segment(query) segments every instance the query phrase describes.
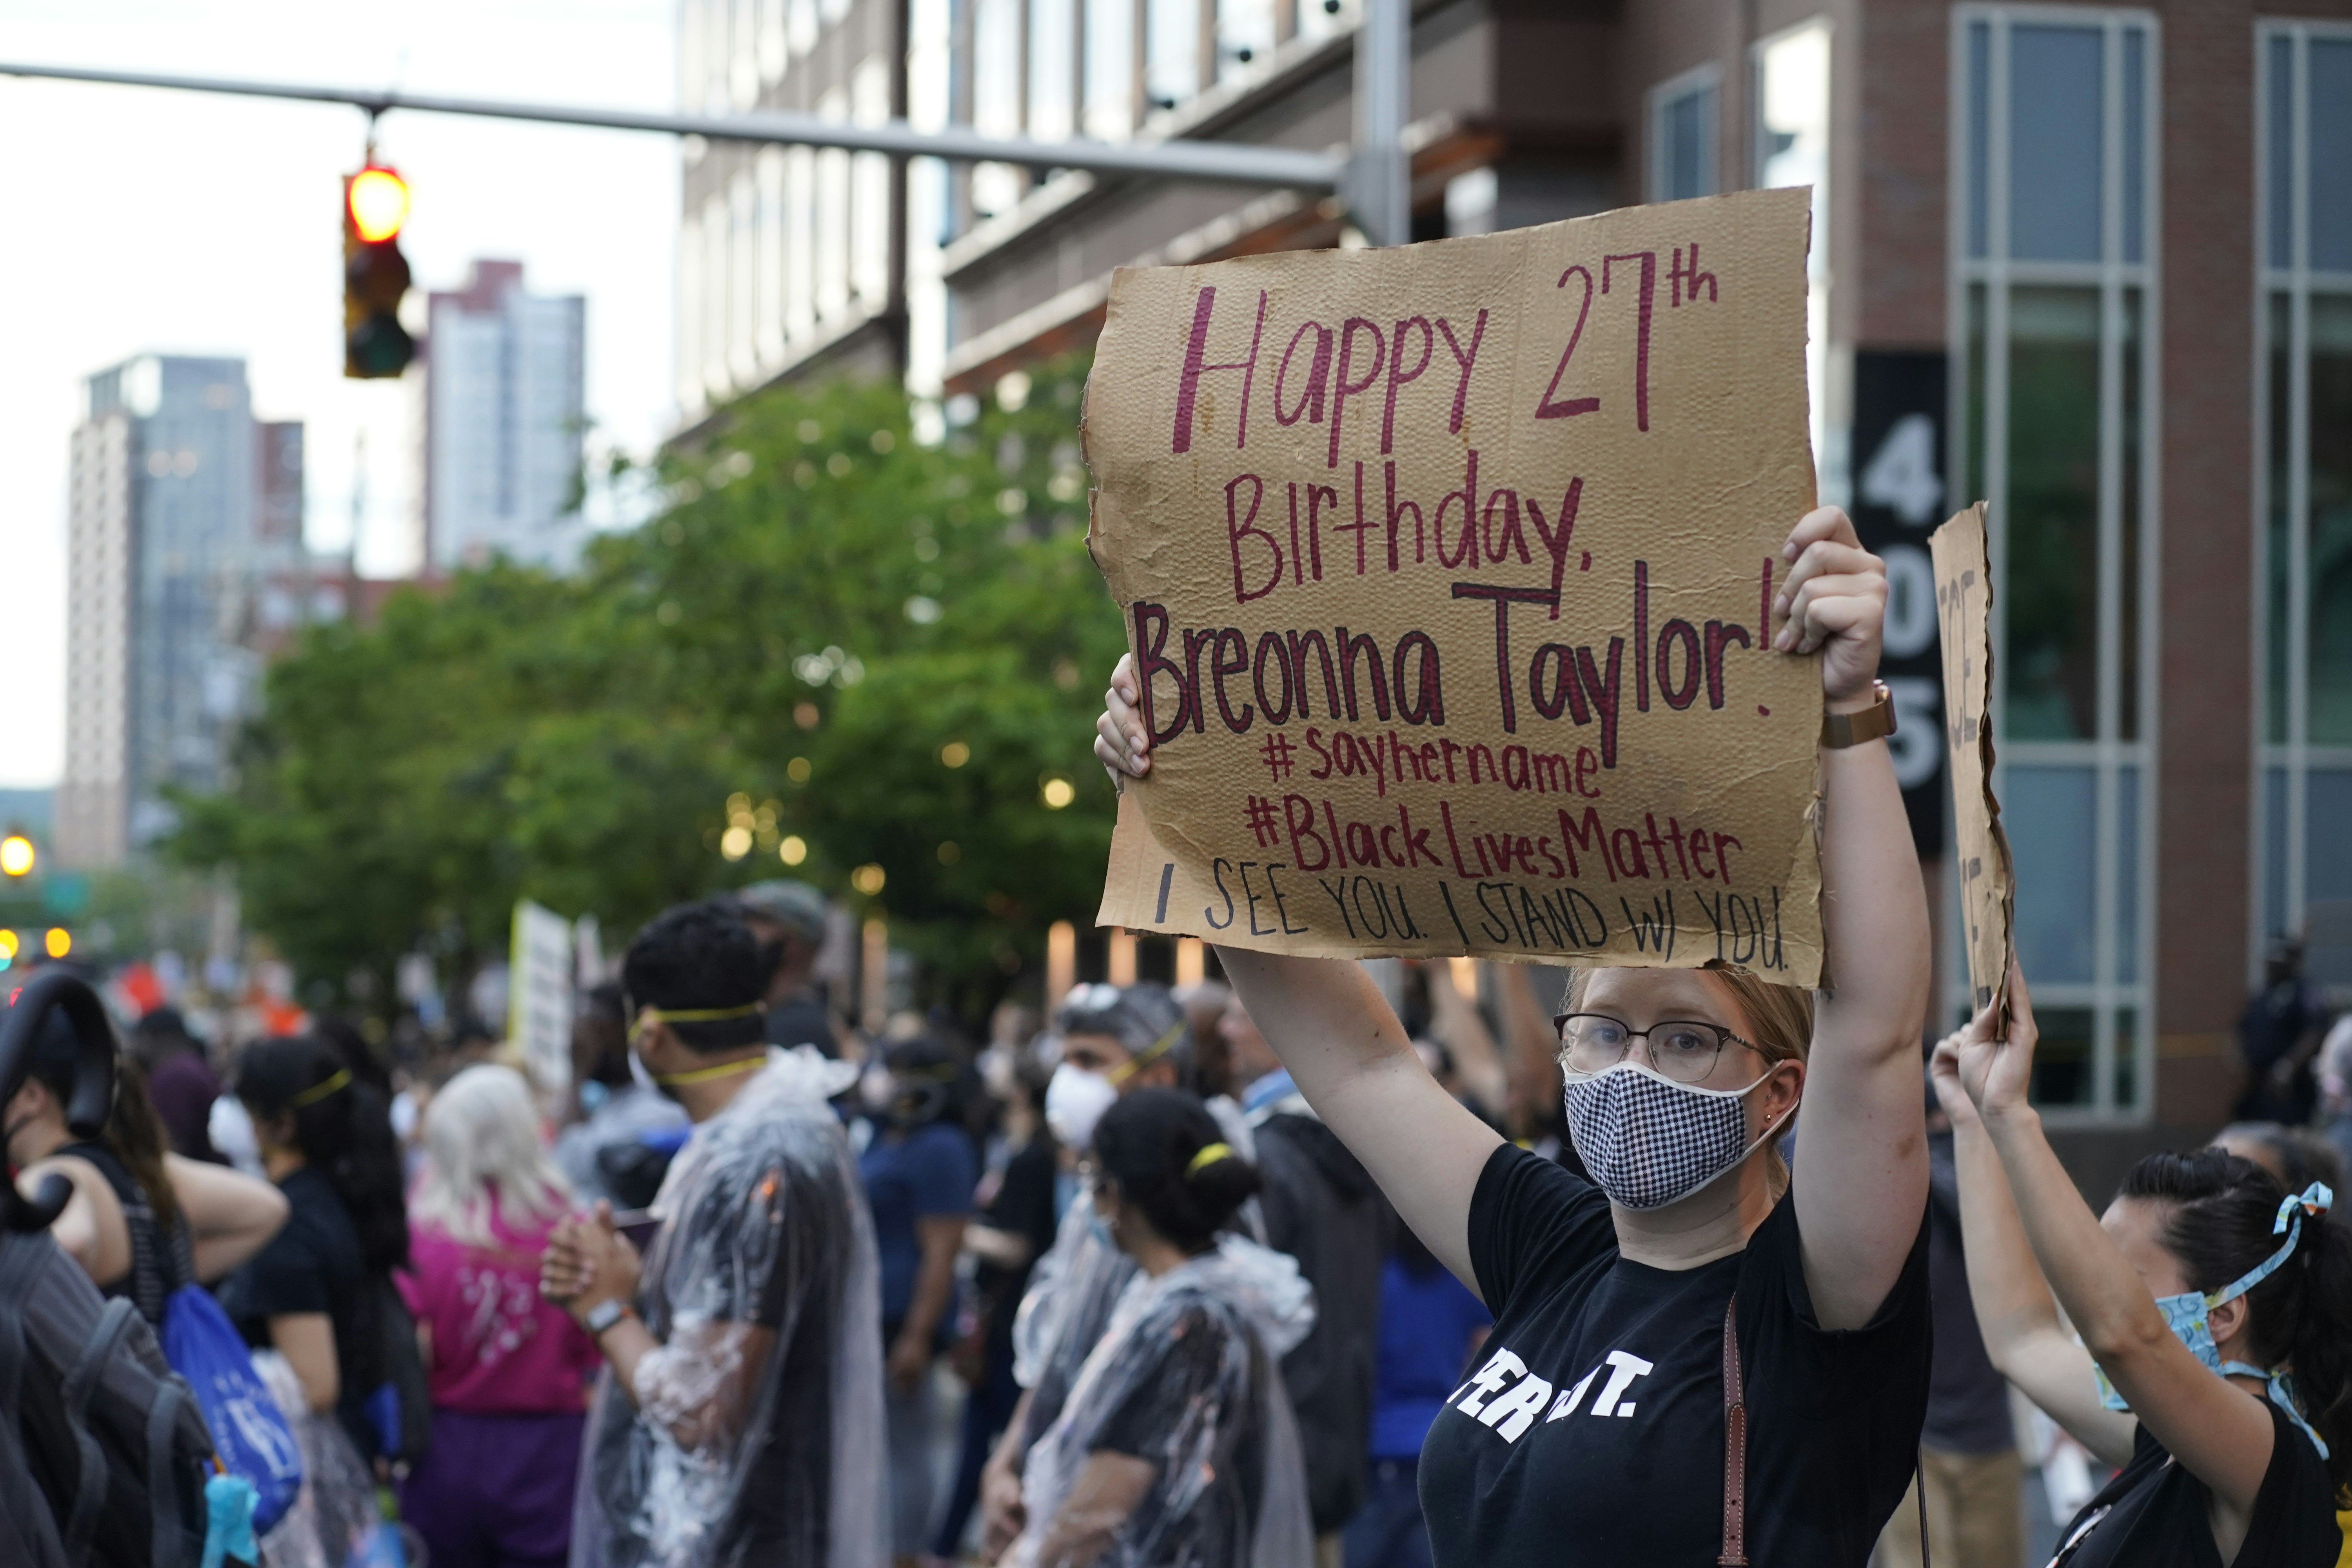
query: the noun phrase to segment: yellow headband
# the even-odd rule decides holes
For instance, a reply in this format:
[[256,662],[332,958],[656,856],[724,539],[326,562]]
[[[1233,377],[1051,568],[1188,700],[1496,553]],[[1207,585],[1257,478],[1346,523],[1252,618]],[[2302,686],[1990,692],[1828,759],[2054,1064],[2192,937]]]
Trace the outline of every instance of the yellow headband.
[[655,1083],[663,1087],[674,1087],[707,1081],[758,1069],[768,1065],[764,1048],[760,1055],[711,1066],[676,1073],[653,1075]]
[[1188,1180],[1207,1166],[1234,1157],[1234,1151],[1226,1142],[1219,1142],[1204,1145],[1192,1157],[1185,1173]]
[[1165,1053],[1184,1035],[1186,1026],[1181,1021],[1152,1045],[1108,1075],[1113,1084],[1121,1083]]
[[353,1080],[350,1068],[340,1068],[324,1080],[296,1095],[289,1102],[289,1109],[301,1109],[319,1102],[348,1086]]
[[634,1041],[650,1026],[659,1023],[696,1023],[730,1021],[756,1016],[764,1011],[764,1003],[752,1003],[734,1007],[698,1009],[665,1009],[650,1005],[638,1008],[630,1027],[630,1038]]

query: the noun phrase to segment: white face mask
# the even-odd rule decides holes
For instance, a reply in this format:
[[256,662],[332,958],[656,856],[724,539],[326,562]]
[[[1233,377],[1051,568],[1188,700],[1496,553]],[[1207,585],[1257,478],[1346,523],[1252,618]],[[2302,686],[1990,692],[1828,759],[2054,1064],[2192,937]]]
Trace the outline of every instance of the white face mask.
[[1074,1150],[1088,1149],[1097,1124],[1105,1111],[1118,1099],[1118,1090],[1108,1075],[1065,1062],[1055,1068],[1044,1098],[1045,1121],[1058,1142]]
[[1627,1060],[1589,1078],[1570,1077],[1564,1089],[1564,1108],[1575,1147],[1593,1182],[1616,1205],[1633,1210],[1660,1209],[1688,1197],[1735,1168],[1767,1142],[1795,1107],[1748,1142],[1742,1100],[1772,1073],[1734,1091],[1705,1089],[1672,1081],[1643,1064]]

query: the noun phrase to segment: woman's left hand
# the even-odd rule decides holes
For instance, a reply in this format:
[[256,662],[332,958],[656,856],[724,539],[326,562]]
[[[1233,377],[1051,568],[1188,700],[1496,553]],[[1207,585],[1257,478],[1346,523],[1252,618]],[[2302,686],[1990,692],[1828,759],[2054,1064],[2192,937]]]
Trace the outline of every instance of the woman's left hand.
[[2027,1106],[2038,1033],[2026,984],[2012,949],[2007,973],[2008,1030],[2005,1036],[1995,1033],[1997,1005],[1990,1004],[1965,1026],[1937,1047],[1937,1067],[1942,1068],[1947,1059],[1969,1101],[1987,1121],[1994,1120]]
[[1781,553],[1790,566],[1773,605],[1774,615],[1787,617],[1771,646],[1781,651],[1802,655],[1821,651],[1824,698],[1833,706],[1867,704],[1877,671],[1888,586],[1884,562],[1861,547],[1852,521],[1841,509],[1828,506],[1807,514],[1791,531]]

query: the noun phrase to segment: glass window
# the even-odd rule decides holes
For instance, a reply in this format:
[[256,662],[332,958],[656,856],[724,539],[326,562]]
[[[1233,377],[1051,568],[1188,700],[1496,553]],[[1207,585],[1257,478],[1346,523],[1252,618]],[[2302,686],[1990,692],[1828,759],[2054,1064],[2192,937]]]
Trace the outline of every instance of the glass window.
[[1100,140],[1122,140],[1131,132],[1134,122],[1136,91],[1132,68],[1134,55],[1132,0],[1082,0],[1087,6],[1085,87],[1086,134]]
[[2003,816],[2016,866],[2029,869],[2016,879],[2014,936],[2022,966],[2038,988],[2051,984],[2090,984],[2095,980],[2095,829],[2096,776],[2092,769],[2018,766],[2009,767],[2001,790]]
[[2352,38],[2315,38],[2310,43],[2307,87],[2310,267],[2322,269],[2352,272]]
[[1753,58],[1755,184],[1761,188],[1808,184],[1811,190],[1811,223],[1808,265],[1808,362],[1811,435],[1824,502],[1843,499],[1849,479],[1843,428],[1832,430],[1827,417],[1826,385],[1830,339],[1831,227],[1830,173],[1832,33],[1829,22],[1817,18],[1759,41]]
[[2262,942],[2276,934],[2305,937],[2307,973],[2352,1002],[2352,27],[2339,23],[2268,23],[2259,30],[2262,79],[2258,116],[2261,279],[2259,528],[2263,787],[2258,795],[2262,927],[2248,960],[2252,971]]
[[1650,97],[1649,135],[1650,141],[1649,200],[1672,201],[1712,195],[1717,192],[1717,72],[1711,66],[1688,73],[1654,89]]
[[2041,1103],[2087,1118],[2144,1117],[2152,1045],[2143,1027],[2152,902],[2144,821],[2147,714],[2152,710],[2152,563],[2141,541],[2154,505],[2156,416],[2147,326],[2158,308],[2155,277],[2157,32],[2142,13],[2081,8],[2062,25],[2045,9],[1963,6],[1954,23],[1956,103],[1952,317],[1955,489],[1987,500],[1995,572],[1995,709],[2004,818],[2020,867],[2015,937],[2046,1021],[2034,1091]]
[[2011,255],[2015,258],[2093,261],[2100,258],[2104,30],[2093,28],[2019,26],[2011,30],[2010,102]]
[[1171,109],[1192,98],[1200,89],[1201,42],[1199,7],[1214,0],[1147,0],[1145,78],[1150,110]]

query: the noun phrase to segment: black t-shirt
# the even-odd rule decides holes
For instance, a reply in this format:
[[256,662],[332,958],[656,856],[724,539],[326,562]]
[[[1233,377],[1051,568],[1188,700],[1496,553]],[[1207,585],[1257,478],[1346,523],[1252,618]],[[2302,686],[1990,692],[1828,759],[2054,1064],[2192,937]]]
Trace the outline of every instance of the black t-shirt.
[[1931,1353],[1924,1227],[1895,1286],[1867,1327],[1832,1332],[1815,1325],[1803,1276],[1795,1204],[1780,1202],[1739,1253],[1692,1269],[1667,1271],[1621,1258],[1606,1197],[1553,1163],[1505,1145],[1483,1170],[1469,1213],[1469,1249],[1483,1296],[1496,1318],[1475,1375],[1452,1395],[1430,1429],[1420,1467],[1420,1494],[1438,1568],[1696,1568],[1715,1563],[1722,1546],[1724,1467],[1722,1321],[1736,1287],[1748,1415],[1746,1551],[1758,1568],[1862,1568],[1911,1477],[1927,1397]]
[[1028,1238],[1031,1258],[1016,1268],[1008,1268],[983,1262],[976,1269],[974,1281],[986,1319],[985,1347],[992,1363],[1011,1360],[1013,1324],[1036,1260],[1052,1247],[1060,1217],[1055,1205],[1056,1163],[1053,1144],[1039,1136],[1014,1152],[1007,1162],[999,1188],[983,1213],[988,1226]]
[[268,1318],[321,1312],[329,1318],[333,1334],[340,1382],[339,1415],[364,1453],[373,1453],[381,1444],[364,1413],[366,1397],[384,1383],[383,1325],[377,1315],[378,1291],[371,1289],[360,1238],[343,1204],[325,1174],[306,1165],[278,1183],[290,1207],[287,1224],[221,1289],[223,1306],[250,1346],[269,1346]]
[[[1215,1314],[1196,1305],[1171,1325],[1159,1363],[1140,1377],[1096,1436],[1092,1448],[1140,1458],[1162,1466],[1161,1472],[1129,1516],[1122,1537],[1156,1526],[1153,1561],[1210,1568],[1246,1568],[1246,1563],[1223,1561],[1227,1543],[1250,1541],[1260,1505],[1266,1464],[1263,1449],[1267,1419],[1257,1396],[1267,1382],[1259,1347],[1252,1341],[1245,1409],[1217,1408],[1205,1416],[1216,1437],[1200,1469],[1207,1482],[1192,1497],[1198,1478],[1168,1474],[1170,1434],[1202,1415],[1203,1405],[1227,1400],[1233,1393],[1224,1372],[1231,1328]],[[1185,1505],[1171,1518],[1180,1494]]]
[[[2075,1568],[2223,1568],[2208,1516],[2209,1489],[2176,1462],[2143,1423],[2138,1428],[2132,1458],[2113,1481],[2092,1500],[2060,1535],[2062,1549],[2055,1562]],[[2250,1568],[2335,1568],[2342,1546],[2328,1476],[2315,1447],[2277,1408],[2265,1402],[2273,1427],[2272,1455],[2255,1500],[2247,1535],[2232,1563]]]

